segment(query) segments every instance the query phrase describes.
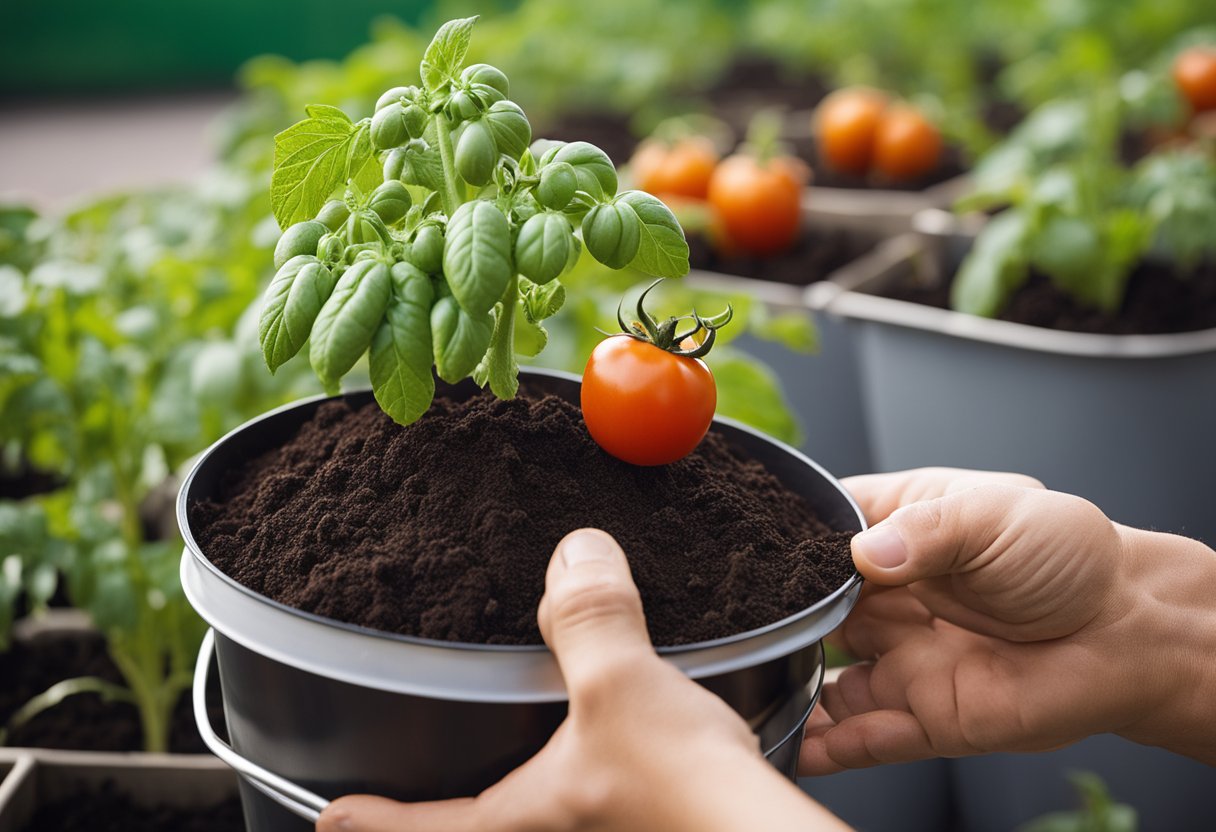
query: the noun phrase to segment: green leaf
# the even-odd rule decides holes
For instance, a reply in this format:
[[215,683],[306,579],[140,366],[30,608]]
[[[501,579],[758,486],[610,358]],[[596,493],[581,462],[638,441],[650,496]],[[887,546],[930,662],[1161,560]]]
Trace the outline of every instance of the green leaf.
[[780,381],[769,368],[752,358],[727,347],[715,350],[709,357],[718,392],[717,412],[721,415],[736,419],[790,444],[797,444],[800,436],[799,427],[782,393]]
[[587,142],[580,141],[551,146],[541,159],[541,168],[553,163],[566,163],[571,165],[574,169],[579,189],[587,193],[597,200],[611,199],[616,193],[618,185],[617,172],[610,158],[599,148]]
[[383,171],[372,142],[369,123],[365,120],[356,126],[356,131],[348,153],[345,180],[354,182],[363,193],[371,192],[383,182]]
[[312,119],[324,121],[329,121],[349,125],[352,123],[348,115],[339,108],[333,106],[320,104],[310,104],[305,106],[305,112]]
[[292,259],[278,271],[267,290],[259,323],[259,339],[267,366],[273,372],[297,353],[305,343],[322,308],[333,292],[337,277],[314,257],[301,255]]
[[490,202],[479,200],[461,205],[451,217],[446,230],[443,261],[444,273],[453,294],[462,308],[471,314],[479,316],[487,313],[501,297],[514,271],[512,261],[510,224],[504,214]]
[[421,77],[427,88],[432,91],[438,90],[444,84],[458,77],[468,51],[473,27],[478,19],[477,15],[472,17],[452,20],[442,25],[425,51],[421,64]]
[[418,419],[429,407],[434,395],[434,379],[432,371],[432,338],[430,322],[433,293],[430,277],[411,264],[402,262],[394,265],[391,270],[393,290],[386,314],[372,341],[369,358],[370,379],[376,400],[387,414],[400,424],[409,424]]
[[328,389],[334,389],[339,381],[353,366],[370,344],[388,305],[392,292],[392,280],[387,265],[376,260],[364,260],[355,263],[340,277],[332,293],[321,309],[313,328],[310,350],[310,361],[316,373]]
[[566,291],[563,285],[555,280],[543,285],[535,284],[525,278],[521,278],[519,282],[523,310],[529,321],[538,322],[553,316],[562,308],[566,298]]
[[514,350],[516,354],[531,358],[540,354],[548,344],[548,333],[540,322],[528,319],[523,302],[516,304],[515,319]]
[[333,117],[305,119],[275,136],[274,167],[271,183],[271,201],[273,213],[281,228],[285,230],[293,224],[313,218],[335,190],[344,185],[351,172],[362,174],[362,163],[352,170],[352,161],[358,161],[361,151],[355,146],[365,140],[371,145],[365,129],[359,129],[347,119],[343,121]]
[[672,212],[660,199],[641,191],[628,191],[617,198],[617,204],[629,205],[637,214],[642,226],[640,243],[637,255],[631,263],[632,267],[658,277],[672,278],[681,277],[689,272],[689,248],[682,229]]
[[494,327],[489,348],[474,371],[474,379],[481,386],[489,386],[494,395],[501,399],[513,399],[518,389],[518,365],[515,358],[515,348],[514,326],[518,293],[513,280],[505,291],[504,300],[497,304],[493,310]]
[[803,353],[815,353],[818,348],[818,338],[815,326],[811,318],[803,313],[791,312],[766,319],[753,328],[752,332],[760,338],[782,344],[792,351]]
[[440,378],[453,384],[473,372],[489,347],[494,326],[493,317],[488,313],[471,315],[459,305],[454,297],[446,295],[437,300],[431,311],[432,344],[436,370]]
[[1025,215],[1011,209],[990,220],[977,237],[972,249],[962,264],[953,282],[950,301],[953,310],[986,317],[994,317],[999,314],[1011,294],[1030,276],[1024,248],[1028,227]]

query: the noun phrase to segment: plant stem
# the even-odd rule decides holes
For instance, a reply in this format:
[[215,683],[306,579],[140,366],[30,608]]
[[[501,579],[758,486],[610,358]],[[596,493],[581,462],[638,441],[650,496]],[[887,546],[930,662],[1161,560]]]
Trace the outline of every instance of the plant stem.
[[135,702],[136,698],[131,690],[99,677],[90,676],[72,678],[58,682],[46,690],[30,699],[10,717],[5,727],[0,733],[0,745],[5,744],[8,736],[43,712],[59,704],[70,696],[85,693],[97,693],[106,701]]
[[442,195],[445,211],[450,217],[463,202],[457,183],[459,176],[455,168],[454,159],[454,152],[452,144],[449,121],[441,111],[435,115],[436,137],[444,174],[445,189]]

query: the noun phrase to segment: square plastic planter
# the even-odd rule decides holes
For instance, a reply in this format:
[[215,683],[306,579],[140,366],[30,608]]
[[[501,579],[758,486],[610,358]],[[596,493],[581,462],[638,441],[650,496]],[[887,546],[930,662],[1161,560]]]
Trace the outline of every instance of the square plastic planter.
[[936,280],[957,261],[971,238],[952,232],[928,237],[907,235],[888,242],[829,283],[810,287],[806,298],[813,309],[847,322],[856,350],[865,413],[875,468],[886,471],[933,465],[1016,471],[1040,478],[1048,487],[1085,496],[1119,522],[1216,541],[1216,468],[1216,330],[1167,335],[1119,336],[1064,332],[977,317],[882,297],[883,289],[908,278]]
[[49,804],[72,799],[83,792],[95,792],[108,783],[119,794],[129,797],[135,805],[164,806],[189,810],[213,806],[236,795],[237,779],[234,773],[220,761],[207,756],[128,754],[0,749],[0,772],[8,771],[0,785],[0,832],[22,832],[40,808]]
[[[764,362],[780,378],[783,391],[803,430],[801,449],[840,477],[872,471],[872,460],[863,418],[858,372],[847,327],[839,319],[810,310],[804,296],[807,287],[697,269],[686,278],[692,285],[709,290],[745,294],[765,305],[772,314],[794,313],[811,316],[816,329],[818,349],[813,355],[796,352],[783,345],[744,334],[731,344]],[[840,212],[809,195],[803,205],[803,227],[852,232],[872,238],[875,246],[907,229],[908,217],[872,217],[856,210]]]

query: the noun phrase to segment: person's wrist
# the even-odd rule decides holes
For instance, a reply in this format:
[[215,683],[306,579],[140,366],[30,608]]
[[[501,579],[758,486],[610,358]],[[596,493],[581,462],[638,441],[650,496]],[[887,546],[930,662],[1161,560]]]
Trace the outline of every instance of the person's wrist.
[[1121,666],[1138,693],[1135,712],[1115,733],[1138,742],[1165,747],[1180,753],[1212,760],[1215,752],[1211,726],[1216,723],[1216,610],[1212,606],[1212,588],[1216,586],[1216,553],[1199,542],[1173,535],[1119,527],[1125,545],[1122,569],[1126,609],[1113,633],[1117,639],[1111,650],[1123,652]]

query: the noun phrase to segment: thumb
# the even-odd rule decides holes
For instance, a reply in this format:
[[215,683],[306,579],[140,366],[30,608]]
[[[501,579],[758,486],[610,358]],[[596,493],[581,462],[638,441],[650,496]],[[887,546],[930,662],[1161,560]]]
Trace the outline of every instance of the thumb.
[[1016,521],[1022,503],[1028,496],[1045,493],[1011,485],[996,484],[981,486],[905,506],[892,513],[887,519],[853,537],[852,554],[857,569],[866,579],[882,585],[899,586],[928,578],[970,571],[983,565],[987,560],[985,556],[1002,533],[1009,533]]
[[546,573],[546,591],[539,609],[539,624],[546,643],[555,654],[572,700],[583,689],[605,673],[654,654],[649,638],[639,593],[632,579],[628,562],[622,549],[610,535],[599,530],[583,529],[568,534],[557,546]]

